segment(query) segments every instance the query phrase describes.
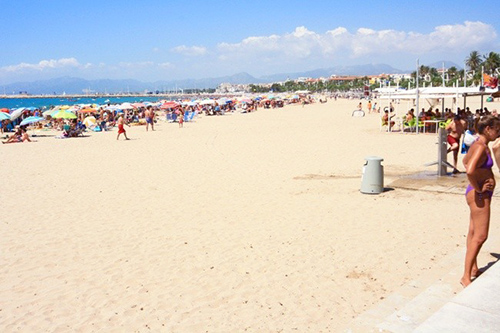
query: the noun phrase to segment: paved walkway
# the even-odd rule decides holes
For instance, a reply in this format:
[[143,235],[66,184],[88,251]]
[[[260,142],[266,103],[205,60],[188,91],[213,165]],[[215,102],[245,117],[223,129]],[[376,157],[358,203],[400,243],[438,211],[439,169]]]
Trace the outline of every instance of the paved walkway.
[[476,332],[500,332],[500,264],[495,264],[487,270],[468,287],[466,288],[420,325],[415,331],[420,333],[445,332],[465,333]]

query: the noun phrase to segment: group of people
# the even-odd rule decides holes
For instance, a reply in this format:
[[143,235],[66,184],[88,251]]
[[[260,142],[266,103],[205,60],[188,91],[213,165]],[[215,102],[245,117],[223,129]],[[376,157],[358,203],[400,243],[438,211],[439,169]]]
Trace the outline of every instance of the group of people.
[[8,135],[7,140],[1,142],[4,144],[12,143],[27,142],[33,142],[30,138],[28,134],[25,126],[23,126],[17,125],[15,128],[15,132],[9,136]]

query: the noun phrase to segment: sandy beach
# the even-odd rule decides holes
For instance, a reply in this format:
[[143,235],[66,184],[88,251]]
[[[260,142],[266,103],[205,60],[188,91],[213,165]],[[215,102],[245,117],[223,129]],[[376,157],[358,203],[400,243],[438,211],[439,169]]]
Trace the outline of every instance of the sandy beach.
[[[90,133],[88,137],[57,140],[48,131],[34,143],[0,145],[0,172],[2,176],[0,237],[0,331],[5,332],[242,332],[341,332],[352,319],[372,307],[408,281],[434,272],[436,263],[464,249],[469,211],[462,194],[392,189],[375,196],[359,193],[364,157],[374,155],[384,158],[385,186],[405,175],[436,170],[424,165],[437,159],[437,136],[380,132],[378,113],[358,118],[350,117],[359,100],[330,100],[327,104],[292,105],[279,109],[259,109],[256,113],[203,117],[181,129],[175,124],[158,121],[155,132],[146,132],[144,126],[125,127],[131,141],[116,140],[116,132]],[[499,237],[497,201],[493,201],[490,243]],[[500,108],[500,102],[486,103],[488,109]],[[470,99],[471,110],[479,106],[479,99]],[[407,111],[404,102],[397,108],[401,116]],[[483,264],[487,263],[488,253],[482,253]]]

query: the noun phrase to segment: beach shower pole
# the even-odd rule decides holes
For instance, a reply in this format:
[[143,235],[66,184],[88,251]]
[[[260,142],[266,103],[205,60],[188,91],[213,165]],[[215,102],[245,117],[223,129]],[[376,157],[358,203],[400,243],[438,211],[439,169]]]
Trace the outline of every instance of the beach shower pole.
[[420,133],[419,132],[419,125],[418,127],[419,119],[419,59],[417,59],[416,79],[416,134]]

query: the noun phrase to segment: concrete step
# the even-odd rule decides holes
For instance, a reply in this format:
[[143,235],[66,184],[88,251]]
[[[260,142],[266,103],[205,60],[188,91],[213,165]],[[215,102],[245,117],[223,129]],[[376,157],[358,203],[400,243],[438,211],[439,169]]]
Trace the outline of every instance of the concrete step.
[[458,282],[462,272],[462,264],[464,256],[464,251],[459,251],[440,260],[429,273],[405,284],[396,290],[390,295],[370,309],[356,317],[345,331],[350,333],[361,332],[411,332],[463,289]]

